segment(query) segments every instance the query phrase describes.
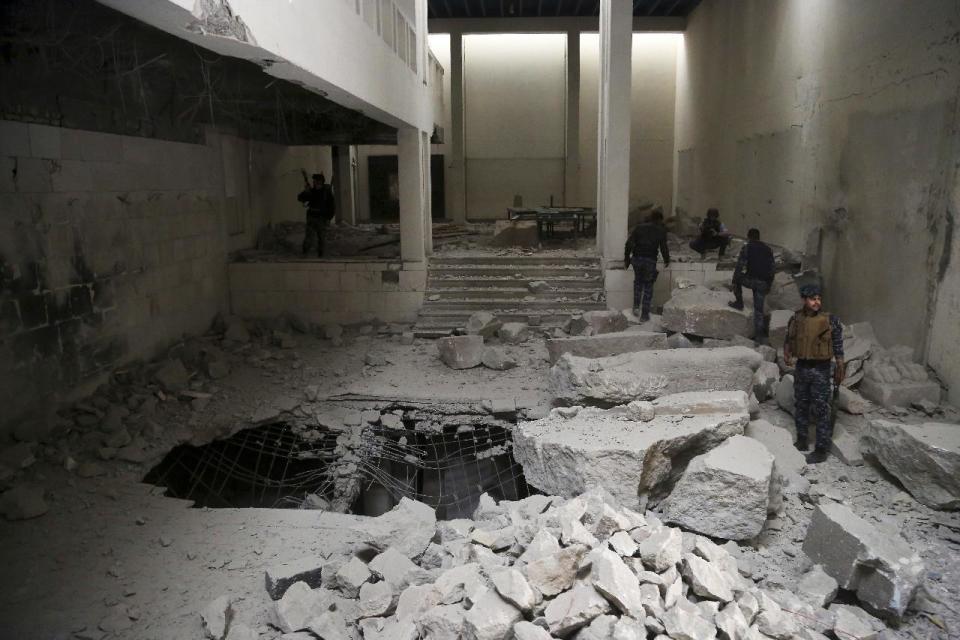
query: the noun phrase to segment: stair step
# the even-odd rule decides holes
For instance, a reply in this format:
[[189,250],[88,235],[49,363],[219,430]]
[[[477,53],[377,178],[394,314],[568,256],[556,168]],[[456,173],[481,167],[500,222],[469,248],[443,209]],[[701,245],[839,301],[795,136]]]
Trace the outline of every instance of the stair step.
[[529,257],[519,256],[466,256],[464,257],[430,257],[430,268],[448,265],[520,265],[524,266],[541,265],[568,265],[572,266],[591,265],[598,269],[600,261],[595,257],[567,257],[533,256]]
[[[519,279],[512,276],[486,277],[482,278],[470,277],[438,277],[431,273],[427,284],[429,289],[453,289],[494,288],[498,287],[527,289],[525,279]],[[558,277],[541,279],[553,290],[602,290],[602,283],[599,278],[595,280],[586,280],[581,277]]]
[[543,280],[559,276],[576,277],[598,278],[602,275],[601,270],[597,268],[577,267],[540,266],[523,268],[509,265],[492,265],[488,266],[459,266],[443,268],[430,267],[430,277],[469,277],[473,278],[493,276],[498,277],[513,277],[518,273],[522,274],[520,278],[526,281]]
[[432,310],[441,310],[446,311],[460,309],[472,311],[487,310],[493,312],[523,310],[529,313],[536,313],[545,310],[573,310],[577,312],[592,310],[601,310],[607,308],[605,302],[584,301],[567,301],[545,300],[529,301],[502,299],[493,299],[477,301],[452,299],[429,302],[422,307],[421,315]]
[[[597,301],[590,298],[592,293],[597,293],[597,290],[580,290],[554,291],[543,293],[532,293],[524,288],[501,288],[479,289],[430,289],[426,291],[427,300],[424,304],[431,304],[438,301],[457,300],[472,301],[498,299],[507,299],[525,302],[560,300],[564,298],[573,301]],[[432,300],[432,296],[439,296],[439,300]],[[528,296],[535,300],[527,300]]]

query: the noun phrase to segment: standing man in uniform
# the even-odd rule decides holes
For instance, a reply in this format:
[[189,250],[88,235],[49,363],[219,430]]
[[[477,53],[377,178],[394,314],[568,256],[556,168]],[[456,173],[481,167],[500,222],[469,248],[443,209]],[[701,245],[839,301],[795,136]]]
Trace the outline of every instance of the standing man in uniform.
[[754,338],[760,340],[766,336],[764,309],[765,296],[769,293],[774,279],[775,263],[773,253],[769,246],[760,240],[760,231],[752,227],[747,233],[748,243],[743,246],[739,254],[732,281],[735,301],[727,304],[738,310],[744,310],[742,287],[751,288],[753,295]]
[[640,322],[649,321],[654,285],[659,273],[656,268],[658,250],[662,254],[665,266],[669,266],[670,260],[666,229],[663,224],[663,212],[658,208],[651,213],[646,222],[637,225],[631,233],[625,245],[625,254],[624,265],[626,269],[632,264],[635,272],[633,310],[635,314],[640,309]]
[[715,208],[711,208],[707,210],[706,218],[700,223],[700,233],[699,237],[690,242],[690,247],[700,254],[701,259],[705,259],[706,252],[713,249],[718,248],[718,257],[724,257],[726,248],[730,241],[730,234],[719,218],[719,210]]
[[[796,440],[795,445],[799,451],[808,450],[808,426],[813,419],[816,431],[815,449],[805,457],[808,464],[821,463],[826,459],[832,436],[832,426],[830,422],[830,407],[832,392],[832,383],[839,386],[845,375],[842,326],[835,315],[822,311],[821,289],[815,285],[806,285],[799,290],[803,301],[803,308],[797,311],[788,323],[784,349],[784,360],[789,367],[796,358],[794,378]],[[831,380],[831,361],[835,366]]]
[[323,257],[326,226],[329,220],[334,216],[335,208],[334,198],[331,187],[327,185],[323,173],[314,173],[312,177],[313,184],[302,191],[298,196],[298,200],[306,205],[306,230],[302,248],[303,254],[307,255],[315,239],[317,245],[318,257]]

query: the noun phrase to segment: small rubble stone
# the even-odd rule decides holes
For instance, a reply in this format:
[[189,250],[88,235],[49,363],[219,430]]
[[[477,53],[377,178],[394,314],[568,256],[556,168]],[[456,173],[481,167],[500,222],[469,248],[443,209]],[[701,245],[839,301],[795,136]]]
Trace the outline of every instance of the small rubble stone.
[[336,586],[346,597],[353,598],[358,598],[360,587],[371,578],[371,573],[366,564],[357,557],[353,557],[350,561],[346,563],[336,572],[335,581]]
[[591,553],[592,559],[591,577],[594,588],[611,602],[622,614],[643,620],[645,613],[642,597],[637,579],[617,553],[602,548],[595,552]]
[[507,640],[515,624],[523,619],[522,613],[514,606],[505,600],[494,590],[487,590],[477,598],[472,607],[464,616],[464,625],[465,637],[469,640]]
[[232,599],[228,596],[224,595],[219,597],[210,603],[200,612],[204,634],[208,638],[215,640],[224,640],[227,632],[227,628],[234,613]]
[[670,527],[660,527],[639,544],[638,553],[644,565],[659,573],[666,571],[680,563],[682,556],[682,536],[680,530]]
[[514,322],[506,322],[497,330],[497,336],[504,342],[510,344],[519,344],[526,340],[529,334],[526,323]]
[[555,636],[563,637],[588,624],[596,617],[611,612],[611,606],[607,600],[591,586],[583,584],[577,584],[571,589],[560,594],[547,605],[544,614],[550,633]]
[[267,592],[272,600],[279,600],[290,586],[297,582],[303,582],[311,588],[321,587],[321,568],[324,560],[314,557],[308,557],[300,560],[268,568],[265,573],[265,583]]
[[494,572],[491,576],[492,583],[502,598],[523,612],[530,612],[537,603],[537,597],[527,580],[521,572],[513,567]]
[[460,605],[437,605],[427,610],[417,618],[416,623],[421,638],[456,640],[463,637],[463,632],[466,612]]
[[781,378],[775,392],[775,397],[778,407],[792,415],[795,410],[794,387],[794,376],[790,373]]
[[836,597],[838,590],[838,584],[836,580],[826,573],[820,565],[815,565],[804,574],[797,584],[797,595],[810,604],[817,607],[825,607]]
[[764,360],[754,374],[753,383],[753,391],[758,400],[762,402],[774,396],[780,377],[779,367],[775,363]]
[[440,360],[452,369],[467,369],[482,365],[484,349],[484,338],[480,335],[467,335],[465,336],[451,336],[438,339],[437,344]]
[[611,536],[609,542],[612,548],[620,555],[626,557],[630,557],[637,553],[638,546],[626,531],[618,531]]
[[760,442],[744,436],[733,436],[714,450],[693,459],[670,495],[659,505],[665,521],[679,524],[688,529],[713,537],[736,540],[750,539],[759,534],[770,510],[771,492],[779,489],[779,484],[774,485],[774,458]]
[[514,624],[513,631],[516,640],[551,640],[552,637],[548,631],[538,625],[525,621],[521,621]]
[[342,338],[344,331],[343,327],[339,324],[331,323],[323,326],[321,332],[323,338],[330,340],[334,340]]
[[376,583],[366,582],[359,588],[359,609],[361,617],[378,617],[389,615],[395,607],[397,598],[394,588],[389,582],[381,581]]
[[666,611],[661,618],[662,622],[669,637],[674,640],[714,640],[716,636],[716,629],[713,623],[704,618],[702,612],[696,605],[681,597],[677,600],[677,604]]
[[581,560],[587,551],[586,547],[580,546],[576,546],[563,549],[554,554],[528,562],[525,568],[525,573],[529,583],[545,596],[550,597],[555,596],[570,588],[576,578],[577,570]]
[[870,411],[872,407],[871,403],[854,390],[841,385],[839,389],[837,404],[838,408],[850,414],[861,415]]
[[223,340],[240,344],[247,344],[250,340],[250,335],[243,319],[235,316],[231,316],[226,319],[226,328]]
[[859,640],[871,640],[879,638],[879,632],[884,631],[887,627],[879,620],[860,608],[852,605],[835,604],[830,607],[830,612],[834,614],[835,620],[833,627],[834,634],[841,638],[855,638]]
[[258,640],[260,636],[258,632],[241,623],[232,623],[227,634],[225,640]]
[[862,437],[861,444],[864,453],[873,457],[890,473],[897,478],[918,501],[934,509],[955,510],[960,508],[960,426],[946,423],[901,424],[885,420],[872,420]]
[[560,551],[560,546],[556,537],[545,529],[539,529],[522,554],[517,560],[527,563],[554,555]]
[[692,553],[688,553],[683,556],[683,569],[682,573],[696,595],[725,603],[733,601],[733,594],[728,580],[722,571],[706,560]]
[[187,388],[189,381],[189,374],[180,359],[177,358],[169,360],[158,369],[154,374],[154,378],[166,391],[175,392],[183,390]]
[[296,582],[288,588],[282,597],[275,603],[275,610],[278,624],[282,631],[290,633],[307,629],[307,622],[312,618],[320,614],[320,598],[305,582]]
[[486,367],[490,369],[502,371],[511,369],[517,366],[516,360],[507,355],[504,350],[496,347],[484,347],[482,354],[482,364]]
[[327,611],[309,620],[306,625],[307,629],[316,636],[325,640],[350,640],[350,636],[347,631],[345,618],[339,612],[331,611]]
[[468,320],[465,327],[468,335],[478,335],[484,338],[492,338],[502,326],[502,322],[492,313],[485,311],[478,311],[471,315]]
[[824,571],[836,580],[840,588],[855,591],[859,600],[873,610],[897,620],[901,618],[917,590],[924,572],[923,564],[911,545],[898,536],[889,532],[882,532],[855,514],[846,506],[832,502],[821,503],[815,510],[802,549],[812,561],[823,566]]
[[427,573],[402,553],[391,547],[374,557],[367,566],[371,572],[393,585],[398,591],[411,584],[419,584],[427,581]]
[[43,516],[50,508],[44,498],[44,489],[40,486],[26,483],[17,486],[0,495],[0,511],[7,520],[25,520]]

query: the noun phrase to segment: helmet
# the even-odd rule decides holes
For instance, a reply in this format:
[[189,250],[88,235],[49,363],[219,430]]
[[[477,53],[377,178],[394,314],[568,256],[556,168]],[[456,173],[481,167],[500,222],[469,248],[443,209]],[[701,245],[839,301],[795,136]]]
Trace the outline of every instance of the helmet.
[[809,298],[822,295],[821,289],[818,285],[814,284],[808,284],[801,287],[799,292],[802,298]]

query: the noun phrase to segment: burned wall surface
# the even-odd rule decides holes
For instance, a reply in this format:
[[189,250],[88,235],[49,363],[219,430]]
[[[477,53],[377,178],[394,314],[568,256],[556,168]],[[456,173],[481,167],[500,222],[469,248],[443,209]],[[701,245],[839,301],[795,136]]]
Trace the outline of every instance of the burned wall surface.
[[0,431],[20,424],[25,430],[53,403],[132,358],[145,357],[187,333],[203,332],[217,312],[226,311],[227,294],[225,204],[219,136],[211,135],[211,145],[188,144],[0,120],[0,292],[0,403],[3,407]]
[[678,68],[676,149],[678,166],[675,200],[689,215],[699,216],[709,207],[720,207],[722,217],[737,235],[756,225],[767,240],[805,253],[809,263],[824,272],[827,305],[847,322],[871,320],[884,344],[906,344],[934,367],[958,400],[960,373],[941,353],[943,346],[960,342],[960,306],[949,274],[958,270],[950,230],[958,208],[955,165],[960,142],[957,102],[960,83],[960,5],[949,0],[930,0],[921,9],[909,1],[835,3],[828,0],[747,0],[735,3],[703,2],[690,17]]

